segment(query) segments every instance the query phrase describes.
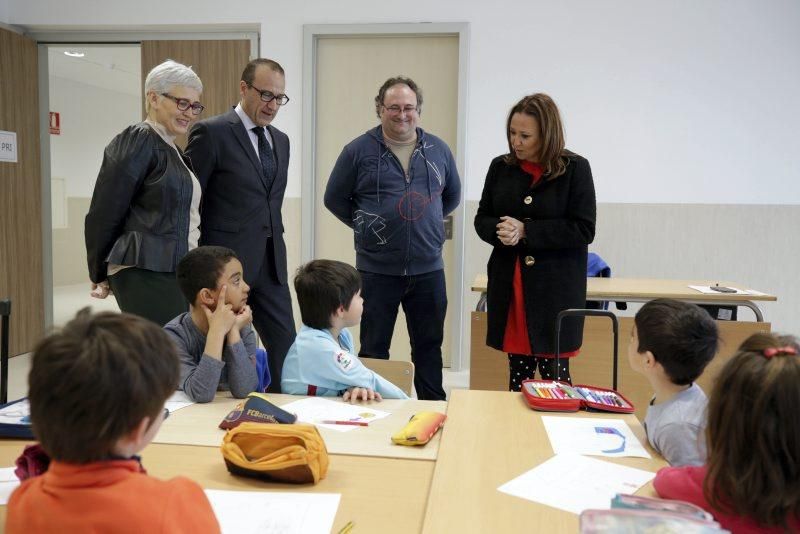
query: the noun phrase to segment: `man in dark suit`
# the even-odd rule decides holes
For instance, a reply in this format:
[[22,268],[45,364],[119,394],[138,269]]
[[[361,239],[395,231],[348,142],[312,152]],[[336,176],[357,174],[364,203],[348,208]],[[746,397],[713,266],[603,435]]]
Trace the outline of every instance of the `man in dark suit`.
[[190,159],[202,188],[200,245],[223,245],[234,250],[243,265],[245,278],[251,287],[248,300],[253,313],[253,321],[260,338],[267,346],[271,379],[270,391],[279,392],[283,362],[296,334],[287,277],[287,265],[281,209],[285,191],[290,150],[288,136],[271,125],[281,106],[290,100],[285,94],[285,76],[283,68],[276,61],[260,58],[249,62],[243,71],[240,83],[241,102],[231,111],[200,122],[191,131],[186,152]]

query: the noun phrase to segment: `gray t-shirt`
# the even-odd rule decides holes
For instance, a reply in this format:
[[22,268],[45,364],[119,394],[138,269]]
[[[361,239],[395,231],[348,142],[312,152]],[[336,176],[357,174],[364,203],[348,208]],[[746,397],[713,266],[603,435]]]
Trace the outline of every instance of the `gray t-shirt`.
[[671,466],[699,466],[704,464],[706,459],[706,446],[705,439],[707,396],[697,384],[692,384],[689,388],[679,393],[664,403],[653,405],[651,400],[644,422],[649,444],[664,457]]
[[183,391],[196,402],[210,402],[214,397],[217,390],[230,390],[234,397],[243,398],[256,389],[258,384],[255,355],[256,351],[256,337],[251,326],[244,327],[241,332],[241,341],[231,346],[224,342],[222,361],[204,354],[206,337],[193,322],[190,313],[186,312],[178,316],[164,326],[165,331],[174,340],[180,362],[180,380],[177,388]]

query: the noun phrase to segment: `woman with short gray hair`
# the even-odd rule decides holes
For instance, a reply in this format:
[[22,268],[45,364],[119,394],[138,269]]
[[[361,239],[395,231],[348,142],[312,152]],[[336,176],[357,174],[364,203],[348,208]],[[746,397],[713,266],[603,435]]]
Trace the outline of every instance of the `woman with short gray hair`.
[[199,243],[199,209],[201,189],[188,160],[174,142],[176,137],[186,134],[205,107],[199,101],[203,88],[202,82],[191,68],[170,59],[151,69],[145,80],[145,107],[148,117],[142,122],[128,127],[115,137],[106,148],[85,223],[85,235],[89,273],[94,298],[106,298],[112,291],[122,311],[142,316],[162,325],[189,308],[176,283],[175,272],[178,261]]

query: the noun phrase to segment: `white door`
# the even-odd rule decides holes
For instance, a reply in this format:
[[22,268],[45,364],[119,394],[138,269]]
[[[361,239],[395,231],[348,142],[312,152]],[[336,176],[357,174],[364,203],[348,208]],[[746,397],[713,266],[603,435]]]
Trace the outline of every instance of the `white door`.
[[[418,35],[384,37],[371,35],[321,38],[317,41],[315,82],[316,102],[315,132],[316,158],[316,175],[314,258],[335,259],[355,265],[352,230],[324,209],[323,198],[329,175],[343,146],[380,122],[375,112],[374,98],[383,82],[392,76],[403,75],[412,78],[422,90],[424,103],[419,125],[444,140],[456,156],[459,44],[457,35],[434,36]],[[402,308],[398,315],[390,352],[392,359],[410,360],[410,344]],[[448,296],[451,302],[460,291],[455,279],[454,249],[452,240],[447,240],[444,247],[444,257]],[[459,317],[450,305],[445,326],[443,350],[444,365],[449,368],[451,351],[450,335]],[[353,328],[354,338],[359,340],[358,328]]]

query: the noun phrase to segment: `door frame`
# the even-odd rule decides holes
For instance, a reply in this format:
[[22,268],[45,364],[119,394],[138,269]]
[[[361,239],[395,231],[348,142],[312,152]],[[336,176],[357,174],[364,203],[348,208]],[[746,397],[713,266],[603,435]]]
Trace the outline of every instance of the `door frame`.
[[53,277],[51,179],[50,143],[48,118],[49,112],[49,65],[48,46],[91,44],[138,44],[146,40],[221,40],[246,39],[250,41],[250,58],[259,57],[260,43],[260,24],[223,24],[219,25],[181,25],[107,26],[102,29],[80,26],[57,26],[21,25],[6,27],[34,40],[38,47],[40,139],[40,151],[42,190],[42,244],[44,328],[48,331],[53,325]]
[[451,370],[462,371],[463,357],[469,350],[469,336],[464,336],[465,322],[469,317],[464,308],[464,271],[466,222],[464,218],[465,208],[466,146],[469,46],[469,23],[463,22],[447,23],[354,24],[303,25],[303,79],[301,186],[301,261],[305,263],[313,259],[315,242],[316,164],[316,83],[317,45],[320,38],[343,38],[381,36],[458,36],[458,82],[456,162],[462,180],[461,199],[459,206],[454,213],[453,232],[454,259],[457,294],[448,296],[450,317],[456,317],[451,332],[451,347],[458,349],[451,356]]

